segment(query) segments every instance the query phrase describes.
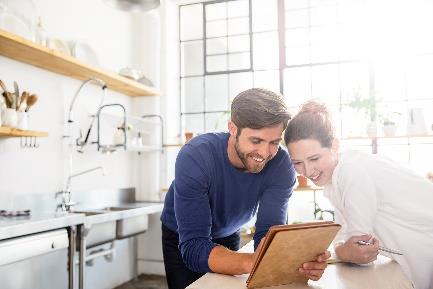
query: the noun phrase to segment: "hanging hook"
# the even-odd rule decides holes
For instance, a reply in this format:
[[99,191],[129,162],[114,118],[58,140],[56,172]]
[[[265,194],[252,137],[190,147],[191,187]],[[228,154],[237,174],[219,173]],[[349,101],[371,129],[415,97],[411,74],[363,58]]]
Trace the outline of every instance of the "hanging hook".
[[33,148],[38,148],[39,147],[38,138],[34,136],[33,139],[34,140],[33,143]]
[[40,144],[39,145],[38,138],[35,136],[23,136],[21,137],[20,138],[20,147],[23,148],[39,148]]

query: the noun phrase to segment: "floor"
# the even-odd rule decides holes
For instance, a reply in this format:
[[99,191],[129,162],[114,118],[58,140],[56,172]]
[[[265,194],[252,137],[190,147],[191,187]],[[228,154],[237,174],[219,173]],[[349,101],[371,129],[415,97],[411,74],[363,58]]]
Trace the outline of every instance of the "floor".
[[164,276],[143,274],[139,276],[137,280],[133,280],[119,286],[113,289],[168,289],[168,288],[165,277]]

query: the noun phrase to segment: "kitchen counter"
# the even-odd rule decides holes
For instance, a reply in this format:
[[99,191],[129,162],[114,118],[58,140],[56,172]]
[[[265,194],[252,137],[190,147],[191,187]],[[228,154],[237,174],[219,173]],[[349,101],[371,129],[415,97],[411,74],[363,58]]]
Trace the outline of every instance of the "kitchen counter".
[[[308,284],[293,284],[268,287],[274,289],[305,289],[309,288],[320,289],[339,289],[348,288],[355,289],[359,288],[382,289],[392,288],[407,289],[412,289],[411,283],[404,274],[399,264],[392,260],[384,256],[378,254],[378,259],[372,264],[362,266],[344,263],[329,264],[320,281],[309,281]],[[246,289],[246,281],[248,278],[248,274],[233,276],[211,273],[207,273],[185,289],[219,289],[223,288],[238,289]],[[240,250],[243,252],[252,252],[253,242],[251,241]]]
[[[160,212],[162,211],[163,207],[163,203],[155,202],[135,202],[131,203],[120,203],[113,205],[100,208],[84,209],[80,209],[75,211],[75,213],[85,212],[87,215],[85,218],[84,224],[86,228],[91,226],[95,224],[129,218],[132,217]],[[93,212],[94,214],[87,214]]]
[[[85,280],[85,260],[92,260],[103,255],[108,252],[99,252],[93,256],[91,251],[86,255],[87,245],[91,245],[92,237],[100,237],[100,232],[104,233],[108,223],[112,224],[110,241],[133,237],[146,231],[148,224],[148,215],[161,212],[164,204],[160,202],[135,202],[135,188],[126,188],[124,189],[106,189],[95,191],[74,192],[74,202],[79,204],[74,212],[54,212],[52,208],[58,207],[60,199],[53,198],[53,194],[43,194],[14,197],[8,197],[0,198],[0,204],[6,204],[0,209],[12,212],[17,208],[23,208],[32,210],[29,216],[0,216],[0,241],[9,258],[2,258],[3,263],[0,267],[6,272],[12,267],[23,268],[30,262],[40,265],[40,255],[59,263],[59,266],[65,265],[64,253],[52,253],[57,250],[67,249],[68,279],[68,288],[84,288]],[[77,277],[75,262],[79,259],[78,273]],[[10,284],[14,284],[16,278],[10,278]],[[59,274],[58,282],[65,282]],[[35,276],[30,282],[39,282]],[[14,251],[9,250],[8,246],[13,246]],[[114,248],[107,250],[114,252]],[[8,204],[14,204],[12,208]],[[134,250],[138,247],[134,244]],[[6,282],[3,277],[2,282]],[[78,282],[77,287],[74,282]],[[5,253],[1,255],[5,257]]]
[[87,227],[97,223],[127,218],[146,214],[150,214],[162,211],[163,205],[162,203],[144,202],[135,202],[133,203],[122,203],[111,206],[112,207],[117,207],[128,208],[128,210],[123,210],[109,211],[102,214],[98,214],[87,216],[79,211],[93,212],[91,211],[99,212],[105,208],[86,210],[81,210],[72,213],[58,212],[31,212],[30,216],[8,217],[0,216],[0,240],[47,231],[83,224]]
[[0,217],[0,240],[26,235],[68,227],[84,223],[85,214],[81,214],[58,212],[33,212],[32,210],[30,216],[8,217]]

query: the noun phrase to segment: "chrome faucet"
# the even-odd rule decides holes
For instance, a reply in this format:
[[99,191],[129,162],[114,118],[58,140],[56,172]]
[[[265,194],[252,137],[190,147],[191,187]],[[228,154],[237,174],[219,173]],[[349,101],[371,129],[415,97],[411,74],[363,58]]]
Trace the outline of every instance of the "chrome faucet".
[[[74,122],[73,117],[73,107],[77,98],[83,87],[87,84],[91,82],[93,82],[101,86],[103,93],[102,97],[98,106],[98,110],[102,104],[105,98],[107,86],[104,81],[101,80],[96,78],[91,78],[84,81],[76,92],[70,104],[68,114],[68,118],[67,122],[70,124]],[[80,137],[76,139],[76,145],[80,147],[77,151],[83,153],[83,147],[87,144],[90,134],[92,128],[96,117],[97,116],[93,115],[92,118],[90,125],[84,138],[84,140],[82,139],[81,130],[80,131]],[[70,131],[68,135],[71,135]]]
[[55,199],[59,195],[63,196],[62,197],[62,203],[57,207],[62,209],[62,211],[68,212],[70,211],[72,206],[76,205],[77,203],[72,201],[71,198],[71,189],[70,191],[72,177],[73,178],[89,173],[97,170],[101,170],[102,171],[102,175],[105,176],[105,172],[103,167],[102,166],[98,166],[90,169],[85,170],[81,172],[73,174],[68,177],[65,189],[55,194]]

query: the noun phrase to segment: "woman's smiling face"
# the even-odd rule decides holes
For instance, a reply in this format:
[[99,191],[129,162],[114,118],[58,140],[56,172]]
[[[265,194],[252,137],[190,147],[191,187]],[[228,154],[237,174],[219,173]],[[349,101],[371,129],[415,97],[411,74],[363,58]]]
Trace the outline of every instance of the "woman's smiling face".
[[338,141],[334,141],[331,148],[323,147],[320,142],[314,139],[306,139],[293,142],[287,145],[290,156],[294,165],[295,170],[300,174],[308,178],[317,186],[322,186],[331,183],[332,179],[332,175],[338,161],[337,157],[338,145]]

